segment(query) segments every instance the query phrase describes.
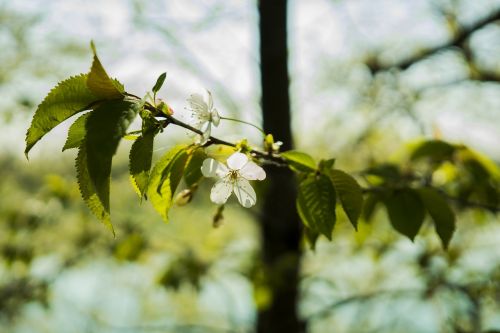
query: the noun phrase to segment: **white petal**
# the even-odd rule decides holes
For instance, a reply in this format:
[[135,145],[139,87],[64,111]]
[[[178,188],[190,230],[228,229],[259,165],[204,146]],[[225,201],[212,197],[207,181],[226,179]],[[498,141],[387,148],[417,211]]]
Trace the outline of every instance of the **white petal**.
[[230,169],[235,170],[239,170],[248,162],[248,158],[245,154],[238,152],[234,152],[227,160],[227,164]]
[[249,161],[243,166],[239,172],[242,177],[249,180],[262,180],[266,178],[266,174],[263,168],[251,161]]
[[207,104],[204,100],[202,96],[199,94],[192,94],[187,100],[193,112],[198,113],[204,116],[208,114],[209,113],[209,109]]
[[211,158],[208,158],[204,160],[204,161],[201,168],[202,174],[206,177],[220,177],[222,178],[227,175],[229,171],[225,165]]
[[213,100],[211,92],[208,90],[206,90],[208,98],[208,104],[207,102],[208,108],[210,111],[213,107]]
[[233,187],[233,183],[228,179],[230,178],[224,178],[219,180],[218,180],[214,186],[212,188],[210,196],[211,201],[217,204],[222,204],[226,203],[227,200],[231,194]]
[[243,207],[248,208],[256,204],[256,194],[254,190],[250,184],[246,179],[242,178],[238,178],[236,183],[234,186],[234,192],[238,199],[238,200]]
[[217,110],[215,108],[211,110],[211,119],[212,123],[216,126],[218,126],[220,122],[220,116]]
[[201,129],[202,132],[201,139],[199,143],[200,144],[205,144],[208,140],[211,134],[211,124],[209,121],[207,124],[206,122],[206,126],[202,126]]

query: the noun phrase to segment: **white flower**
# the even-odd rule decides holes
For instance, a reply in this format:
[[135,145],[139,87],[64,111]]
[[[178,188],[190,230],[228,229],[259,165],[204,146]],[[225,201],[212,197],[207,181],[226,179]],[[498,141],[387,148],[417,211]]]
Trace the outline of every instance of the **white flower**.
[[263,180],[266,176],[265,171],[260,166],[249,160],[247,156],[237,151],[227,159],[227,166],[211,158],[205,159],[201,168],[202,173],[206,177],[215,177],[220,178],[212,188],[210,196],[211,201],[217,204],[225,204],[233,190],[241,205],[248,208],[256,204],[256,194],[248,180]]
[[190,96],[187,100],[189,104],[191,112],[190,119],[189,121],[192,126],[200,130],[203,134],[197,139],[197,143],[202,144],[206,143],[210,137],[211,129],[211,124],[218,126],[220,121],[220,117],[217,111],[213,105],[213,99],[211,93],[207,90],[207,94],[206,98],[199,94],[194,94]]

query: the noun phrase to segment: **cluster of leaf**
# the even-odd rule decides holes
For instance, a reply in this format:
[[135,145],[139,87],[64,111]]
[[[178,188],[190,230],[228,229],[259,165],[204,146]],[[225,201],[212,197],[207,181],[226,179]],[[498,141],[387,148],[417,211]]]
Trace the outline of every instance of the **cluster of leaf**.
[[500,172],[497,166],[492,162],[478,153],[462,145],[455,145],[439,140],[430,140],[419,143],[412,151],[407,164],[403,166],[395,164],[383,164],[365,170],[363,174],[370,187],[365,200],[363,215],[366,220],[370,220],[376,207],[380,203],[385,206],[390,221],[394,229],[413,240],[418,233],[427,214],[431,217],[436,231],[442,242],[444,247],[448,246],[455,229],[455,214],[450,203],[454,204],[457,208],[476,207],[484,209],[497,210],[500,190]]
[[357,228],[357,223],[362,211],[363,203],[363,193],[361,188],[357,181],[350,175],[343,171],[334,168],[335,159],[323,160],[317,164],[312,157],[305,153],[297,151],[288,151],[280,154],[288,163],[290,168],[299,174],[298,196],[296,202],[297,210],[306,229],[305,234],[313,246],[317,238],[320,234],[325,236],[330,240],[336,221],[336,204],[338,200],[354,228]]
[[[143,120],[141,134],[133,144],[130,155],[130,170],[134,186],[142,197],[147,191],[156,209],[166,218],[166,208],[179,180],[177,169],[185,167],[180,161],[186,162],[191,154],[184,148],[176,148],[156,165],[150,177],[149,172],[151,164],[153,141],[155,135],[162,129],[162,125],[150,111],[145,110],[144,101],[126,93],[122,84],[108,76],[97,56],[94,46],[92,45],[94,56],[90,72],[73,77],[59,83],[46,97],[38,107],[26,136],[26,157],[34,145],[46,134],[63,121],[79,113],[89,110],[74,121],[70,128],[62,151],[74,148],[79,149],[76,161],[77,178],[82,197],[93,213],[113,231],[110,216],[110,179],[112,159],[122,138],[126,136],[128,127],[139,114]],[[154,89],[158,90],[165,77],[161,76]]]

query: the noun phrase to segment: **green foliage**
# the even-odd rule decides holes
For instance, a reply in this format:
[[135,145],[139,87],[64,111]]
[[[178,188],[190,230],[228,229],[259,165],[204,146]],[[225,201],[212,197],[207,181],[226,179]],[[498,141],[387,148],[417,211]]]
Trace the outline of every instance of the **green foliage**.
[[153,88],[152,87],[152,92],[155,94],[160,90],[163,85],[166,78],[166,73],[162,73],[158,78]]
[[150,174],[147,189],[148,197],[154,208],[161,216],[164,221],[168,223],[168,213],[174,202],[173,197],[176,189],[181,179],[188,156],[187,151],[188,146],[184,145],[179,145],[174,147],[163,156],[155,165]]
[[424,158],[427,158],[434,162],[438,162],[451,159],[453,155],[456,150],[456,146],[440,140],[429,140],[422,143],[414,150],[410,156],[411,160],[416,160]]
[[447,248],[451,238],[455,229],[455,215],[445,198],[436,190],[432,188],[418,188],[418,193],[427,211],[431,217],[433,219],[436,231],[442,242],[444,248]]
[[148,184],[149,174],[151,168],[153,151],[153,147],[155,132],[150,131],[139,137],[132,145],[129,156],[129,165],[130,177],[132,184],[138,195],[142,198],[144,195]]
[[378,203],[382,201],[382,199],[379,193],[368,193],[365,198],[363,204],[362,214],[363,218],[366,222],[370,221],[376,208]]
[[298,151],[292,150],[281,153],[281,155],[288,163],[291,169],[295,171],[304,172],[310,172],[316,170],[316,163],[313,158],[309,155],[305,153]]
[[88,88],[97,96],[102,99],[121,99],[124,95],[124,90],[122,85],[118,82],[110,78],[103,67],[97,55],[95,47],[93,43],[90,44],[94,54],[93,61],[90,72],[89,72],[87,81],[86,83]]
[[33,146],[46,134],[56,126],[65,120],[79,112],[90,109],[91,105],[99,98],[88,89],[86,84],[87,80],[87,75],[82,74],[70,78],[61,82],[54,88],[53,88],[38,107],[32,120],[30,127],[27,132],[26,139],[26,147],[25,151],[26,157]]
[[192,187],[198,184],[203,177],[201,171],[201,167],[203,162],[207,157],[207,155],[203,149],[197,148],[192,151],[189,157],[184,173],[184,181],[188,187]]
[[424,206],[419,195],[415,190],[408,188],[404,188],[392,191],[386,195],[384,202],[386,206],[389,218],[392,225],[397,231],[413,240],[417,234],[424,220],[425,214]]
[[91,113],[86,113],[81,116],[73,123],[69,129],[68,134],[66,141],[62,150],[64,151],[68,149],[74,148],[78,148],[82,144],[85,139],[86,135],[86,122],[88,117]]
[[91,179],[88,168],[87,152],[86,145],[82,144],[79,149],[76,161],[77,180],[82,198],[94,215],[110,229],[114,235],[114,230],[111,221],[110,216],[109,203],[107,208],[98,196],[95,186]]
[[332,169],[327,173],[335,188],[337,195],[344,210],[354,228],[357,229],[357,222],[361,213],[363,205],[363,196],[362,189],[354,178],[348,174],[340,170]]
[[309,174],[299,183],[298,194],[296,203],[298,212],[304,224],[313,231],[324,235],[331,240],[331,236],[336,220],[336,215],[335,211],[336,197],[335,190],[328,176],[322,175]]
[[87,159],[87,166],[89,175],[96,192],[106,211],[109,212],[109,192],[112,157],[116,152],[120,140],[126,133],[127,128],[136,116],[143,104],[125,99],[118,101],[106,101],[101,104],[91,113],[87,120],[86,125],[87,135],[84,144],[86,149]]

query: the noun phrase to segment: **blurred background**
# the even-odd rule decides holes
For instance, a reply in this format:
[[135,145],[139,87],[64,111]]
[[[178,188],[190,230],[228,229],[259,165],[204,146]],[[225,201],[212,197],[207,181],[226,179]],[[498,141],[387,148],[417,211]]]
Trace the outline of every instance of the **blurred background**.
[[[90,39],[95,41],[101,60],[109,74],[123,82],[127,91],[142,96],[151,89],[158,75],[166,70],[168,78],[160,94],[181,118],[189,95],[204,88],[211,90],[220,114],[259,124],[260,112],[258,17],[256,1],[233,0],[111,0],[89,1],[63,0],[0,0],[0,332],[252,332],[259,307],[266,306],[268,292],[262,285],[258,256],[260,249],[256,210],[243,210],[233,199],[225,209],[223,226],[214,229],[211,222],[217,207],[208,201],[209,183],[205,184],[190,206],[173,208],[170,224],[165,225],[146,201],[141,205],[128,181],[127,153],[131,144],[124,141],[114,161],[111,201],[116,238],[90,214],[79,195],[74,172],[75,151],[60,153],[70,121],[53,130],[33,149],[28,163],[24,157],[24,136],[37,105],[56,83],[72,75],[87,72],[91,62]],[[317,158],[336,156],[339,167],[354,173],[376,162],[397,161],[413,140],[433,137],[467,145],[500,163],[500,0],[292,0],[289,5],[289,46],[293,126],[296,144]],[[300,312],[310,332],[392,332],[472,332],[500,330],[500,223],[498,214],[475,210],[462,211],[449,250],[444,252],[431,226],[426,224],[414,244],[388,227],[385,210],[377,210],[371,222],[362,222],[357,234],[342,215],[330,243],[320,238],[315,251],[306,248],[302,262]],[[260,145],[260,132],[243,125],[228,124],[215,129],[215,135],[233,142],[247,136],[251,144]],[[183,130],[167,132],[154,146],[158,157],[176,142],[191,140]]]

